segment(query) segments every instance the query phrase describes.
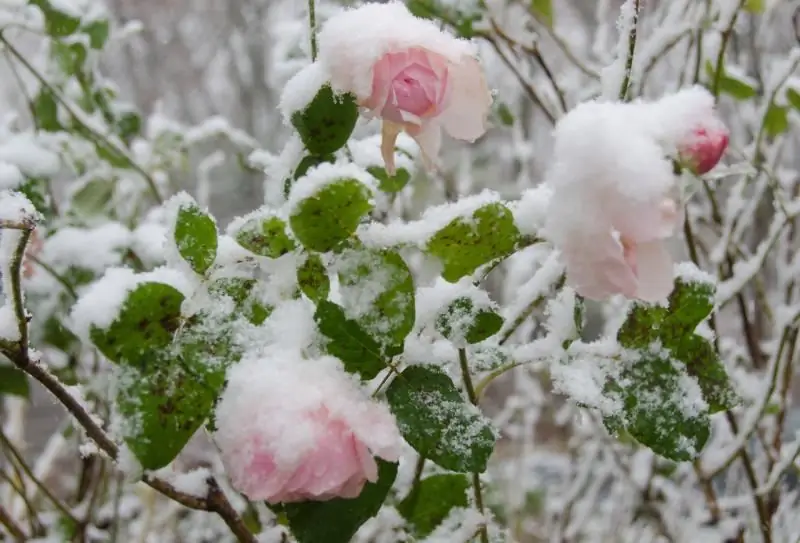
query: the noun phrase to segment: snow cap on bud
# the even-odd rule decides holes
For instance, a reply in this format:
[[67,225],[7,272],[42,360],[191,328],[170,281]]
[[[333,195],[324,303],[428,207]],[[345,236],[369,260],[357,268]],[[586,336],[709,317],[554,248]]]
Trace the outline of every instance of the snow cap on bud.
[[357,497],[367,481],[375,482],[379,473],[374,455],[393,462],[399,459],[402,441],[394,418],[385,405],[372,401],[341,368],[340,362],[331,356],[307,361],[295,350],[274,348],[269,354],[257,359],[244,359],[228,372],[228,383],[216,411],[216,430],[214,436],[232,485],[250,499],[278,503]]
[[319,62],[328,70],[333,88],[340,92],[352,92],[362,107],[383,120],[381,149],[387,171],[394,174],[394,146],[398,136],[403,130],[414,138],[420,147],[426,167],[433,168],[441,145],[441,129],[456,139],[474,141],[486,131],[488,114],[492,98],[471,43],[441,31],[433,22],[414,17],[401,2],[394,1],[384,4],[367,4],[358,8],[346,10],[328,20],[319,34]]

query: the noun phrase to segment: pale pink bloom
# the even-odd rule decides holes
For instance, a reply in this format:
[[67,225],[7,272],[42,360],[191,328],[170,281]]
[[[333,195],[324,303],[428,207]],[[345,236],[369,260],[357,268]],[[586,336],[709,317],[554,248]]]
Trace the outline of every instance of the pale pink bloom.
[[357,497],[367,481],[376,482],[378,471],[374,455],[392,462],[399,459],[401,438],[394,419],[385,405],[372,401],[339,366],[339,362],[331,357],[305,361],[296,352],[280,349],[267,358],[243,361],[229,371],[227,386],[216,412],[217,430],[214,435],[232,485],[250,499],[278,503]]
[[705,174],[716,166],[727,148],[729,141],[729,132],[722,122],[712,123],[707,126],[696,126],[691,132],[679,145],[680,161],[693,172],[699,175]]
[[357,97],[359,105],[368,110],[370,116],[377,116],[383,119],[381,149],[387,171],[394,174],[394,148],[397,137],[402,130],[414,138],[420,147],[426,167],[433,167],[441,145],[441,129],[456,139],[474,141],[486,132],[488,115],[492,99],[481,67],[470,44],[443,32],[431,22],[413,16],[401,2],[391,2],[386,4],[370,4],[346,11],[329,19],[320,33],[320,62],[328,69],[333,87],[342,92],[351,92]]

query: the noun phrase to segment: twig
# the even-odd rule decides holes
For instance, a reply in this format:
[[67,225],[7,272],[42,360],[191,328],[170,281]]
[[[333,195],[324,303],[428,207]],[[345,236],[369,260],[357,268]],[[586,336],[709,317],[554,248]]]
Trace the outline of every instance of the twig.
[[6,527],[10,534],[16,541],[21,542],[27,541],[27,538],[25,534],[18,524],[13,520],[1,503],[0,505],[0,524]]
[[640,6],[640,0],[635,0],[633,16],[628,38],[628,49],[624,77],[620,88],[619,97],[621,101],[627,101],[631,80],[631,75],[637,39],[637,30],[639,18]]
[[316,25],[316,17],[315,0],[308,0],[308,15],[309,21],[310,43],[312,61],[315,61],[317,57],[317,38],[316,34],[317,30]]
[[736,9],[728,25],[723,31],[721,37],[721,41],[716,63],[715,71],[712,83],[712,93],[715,98],[719,98],[720,86],[724,68],[724,59],[727,47],[735,25],[739,13],[744,5],[746,0],[740,0],[739,4]]

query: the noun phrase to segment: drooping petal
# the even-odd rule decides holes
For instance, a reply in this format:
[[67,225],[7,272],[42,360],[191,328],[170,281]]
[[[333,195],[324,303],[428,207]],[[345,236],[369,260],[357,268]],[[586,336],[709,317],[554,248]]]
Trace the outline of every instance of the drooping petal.
[[562,247],[562,255],[566,264],[567,276],[567,283],[583,296],[590,299],[601,301],[615,294],[622,294],[630,298],[636,294],[637,278],[624,258],[622,246],[609,233],[573,240]]
[[384,161],[386,171],[390,176],[394,175],[396,171],[394,155],[396,142],[399,135],[403,129],[402,125],[391,121],[385,120],[382,124],[381,154]]
[[646,302],[658,302],[668,297],[674,287],[673,270],[673,260],[663,241],[658,240],[653,242],[638,244],[636,248],[638,267],[637,273],[638,285],[636,292],[636,297]]
[[420,147],[421,155],[424,167],[429,170],[435,170],[442,140],[441,129],[438,125],[432,123],[427,123],[422,125],[418,132],[410,134]]
[[465,55],[459,62],[450,65],[448,83],[449,87],[443,112],[440,117],[442,125],[449,135],[460,140],[474,141],[483,135],[487,129],[488,115],[492,102],[492,98],[481,67],[477,60]]

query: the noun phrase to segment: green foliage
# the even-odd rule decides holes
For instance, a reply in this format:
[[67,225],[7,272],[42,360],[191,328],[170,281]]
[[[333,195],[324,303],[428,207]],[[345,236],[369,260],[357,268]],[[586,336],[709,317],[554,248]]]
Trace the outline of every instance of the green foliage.
[[4,395],[12,395],[27,398],[30,392],[29,382],[26,374],[13,366],[4,365],[0,365],[0,399]]
[[440,259],[444,266],[443,277],[450,282],[455,282],[463,276],[471,274],[479,267],[496,259],[505,257],[514,252],[521,240],[519,231],[515,224],[511,210],[499,203],[492,203],[477,209],[473,214],[471,220],[459,217],[452,221],[429,240],[427,250],[430,254]]
[[359,374],[363,380],[369,380],[375,377],[386,365],[381,346],[368,334],[361,327],[356,321],[348,319],[343,309],[335,303],[324,300],[318,304],[314,317],[320,332],[328,339],[326,346],[326,351],[342,361],[347,372]]
[[55,38],[66,37],[76,32],[80,26],[80,18],[74,16],[59,10],[47,0],[29,0],[29,4],[38,6],[43,14],[45,22],[45,32],[50,36]]
[[467,403],[449,377],[436,367],[411,366],[404,370],[389,386],[386,393],[389,404],[396,417],[400,431],[408,443],[421,455],[446,469],[459,472],[483,472],[493,451],[496,439],[494,429],[486,418],[473,406]]
[[384,167],[377,166],[367,167],[367,171],[379,181],[379,190],[386,192],[400,192],[408,183],[411,177],[410,173],[405,168],[397,168],[395,173],[392,177],[387,173]]
[[476,37],[475,23],[479,22],[482,18],[482,13],[479,11],[469,11],[461,9],[454,3],[445,3],[438,0],[408,0],[407,5],[410,12],[419,17],[440,20],[452,28],[459,37],[470,39]]
[[[624,405],[622,416],[606,418],[606,424],[615,431],[625,428],[630,435],[664,457],[677,461],[690,460],[699,453],[709,436],[708,414],[731,408],[738,403],[738,398],[731,385],[724,366],[711,343],[695,333],[695,328],[712,312],[714,300],[714,288],[712,284],[678,279],[669,300],[669,308],[638,303],[634,304],[618,333],[618,340],[621,345],[638,353],[637,359],[625,362],[618,380],[609,385],[609,392],[620,397]],[[688,377],[696,379],[710,412],[699,410],[687,405],[685,395],[685,382]]]
[[297,130],[307,150],[313,155],[330,155],[345,145],[354,127],[358,117],[358,110],[354,96],[350,94],[336,95],[329,85],[324,85],[319,91],[315,97],[304,110],[296,112],[292,115],[292,123]]
[[204,275],[212,265],[216,257],[218,241],[216,225],[213,219],[193,202],[180,205],[177,215],[174,233],[174,241],[182,258],[186,261],[197,274]]
[[32,109],[36,124],[42,130],[51,132],[58,131],[62,129],[60,122],[58,120],[58,106],[56,102],[54,94],[49,89],[42,87],[39,92],[32,101]]
[[102,19],[98,19],[86,25],[81,29],[90,37],[90,47],[94,49],[102,49],[105,45],[110,34],[110,25],[108,20]]
[[255,297],[253,291],[258,282],[254,279],[235,277],[227,277],[214,280],[208,287],[209,293],[212,297],[216,298],[227,297],[234,301],[234,310],[231,316],[235,317],[239,315],[243,316],[253,324],[258,325],[262,324],[271,313],[273,309],[264,305]]
[[786,96],[787,100],[792,107],[800,112],[800,92],[799,92],[793,88],[787,88],[786,92]]
[[788,107],[782,106],[772,103],[768,109],[763,120],[765,133],[769,138],[774,138],[784,133],[789,130],[788,111],[789,111]]
[[459,345],[464,341],[471,344],[480,342],[496,334],[501,328],[504,321],[502,317],[490,309],[483,307],[476,307],[471,299],[467,297],[459,297],[449,304],[438,316],[436,322],[436,328],[443,336]]
[[321,258],[318,254],[309,254],[305,261],[297,270],[297,279],[299,287],[306,296],[313,301],[318,302],[327,299],[330,289],[330,280]]
[[[723,67],[723,72],[720,76],[719,83],[719,91],[741,101],[748,100],[756,96],[759,92],[755,88],[748,83],[732,76],[726,73]],[[709,61],[707,61],[705,67],[707,75],[710,81],[715,81],[716,77],[716,67]]]
[[389,357],[402,352],[404,340],[413,327],[415,318],[415,296],[413,278],[403,258],[397,252],[386,250],[380,251],[361,248],[344,250],[339,257],[339,280],[345,299],[356,299],[358,306],[357,324],[382,346],[384,356]]
[[292,251],[296,248],[296,243],[288,236],[286,223],[276,215],[264,218],[254,218],[246,222],[239,230],[236,235],[237,242],[243,247],[257,255],[273,258],[277,258]]
[[530,0],[530,9],[532,14],[541,22],[552,28],[554,23],[554,19],[553,4],[552,0]]
[[107,211],[107,207],[113,196],[115,187],[115,183],[112,179],[98,178],[94,178],[89,180],[73,193],[70,202],[70,211],[82,217],[92,217],[101,215]]
[[467,492],[470,487],[470,481],[466,476],[459,474],[436,474],[428,477],[420,481],[403,500],[397,507],[398,512],[412,525],[417,536],[424,537],[430,534],[447,516],[452,508],[468,508]]
[[341,179],[326,185],[315,194],[301,201],[294,210],[290,218],[290,225],[295,236],[308,250],[322,252],[330,251],[347,239],[354,233],[363,216],[367,214],[372,208],[369,191],[366,186],[354,179]]
[[765,6],[765,0],[744,0],[744,9],[752,13],[756,14],[760,14],[764,12]]
[[376,483],[367,483],[359,496],[353,499],[338,498],[322,502],[309,502],[286,504],[283,509],[293,534],[299,543],[349,543],[361,525],[378,513],[397,475],[397,464],[376,459],[378,466],[378,479]]

